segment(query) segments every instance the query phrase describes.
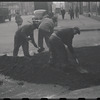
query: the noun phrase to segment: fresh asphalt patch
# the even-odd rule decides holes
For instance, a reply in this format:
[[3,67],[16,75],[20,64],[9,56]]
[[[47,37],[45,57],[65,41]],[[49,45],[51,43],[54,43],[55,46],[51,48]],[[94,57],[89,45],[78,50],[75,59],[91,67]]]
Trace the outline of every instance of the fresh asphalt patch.
[[93,86],[98,85],[100,85],[100,54],[99,56],[100,50],[100,46],[91,46],[89,47],[85,47],[75,48],[75,51],[77,55],[82,67],[86,69],[89,72],[83,74],[78,72],[73,64],[66,66],[65,68],[61,68],[61,66],[56,66],[56,67],[48,65],[49,56],[49,52],[45,52],[38,54],[35,55],[29,58],[25,57],[14,57],[5,55],[1,56],[0,57],[0,73],[6,76],[10,76],[10,78],[12,78],[16,80],[25,81],[33,83],[42,84],[55,84],[63,86],[68,86],[70,90],[72,90],[84,88]]

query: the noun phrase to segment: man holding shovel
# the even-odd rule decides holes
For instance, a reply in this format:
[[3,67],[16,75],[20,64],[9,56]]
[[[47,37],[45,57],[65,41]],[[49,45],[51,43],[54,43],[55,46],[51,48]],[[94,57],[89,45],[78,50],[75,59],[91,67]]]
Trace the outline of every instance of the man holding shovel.
[[28,24],[21,27],[16,31],[14,39],[14,45],[13,56],[17,56],[18,54],[19,48],[21,45],[25,56],[30,56],[29,51],[29,45],[28,41],[32,41],[30,42],[37,48],[38,48],[34,40],[34,30],[38,28],[38,23],[35,21],[34,20],[32,24]]
[[49,63],[50,65],[54,65],[54,67],[57,62],[58,62],[62,64],[61,67],[66,67],[66,66],[68,62],[68,54],[65,46],[66,44],[73,57],[78,65],[77,69],[82,73],[83,73],[86,71],[80,67],[79,66],[79,62],[75,53],[72,45],[72,41],[74,37],[74,35],[79,34],[80,34],[80,29],[77,27],[73,27],[75,28],[63,28],[59,30],[58,30],[51,35],[49,39],[49,44],[50,58]]

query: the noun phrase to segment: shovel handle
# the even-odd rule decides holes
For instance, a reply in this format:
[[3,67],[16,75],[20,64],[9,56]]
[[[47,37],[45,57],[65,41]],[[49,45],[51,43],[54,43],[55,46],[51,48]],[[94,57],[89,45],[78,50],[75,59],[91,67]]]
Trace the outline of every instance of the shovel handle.
[[26,22],[28,22],[32,24],[32,22],[28,21]]
[[75,61],[76,59],[77,64],[79,64],[79,61],[76,57]]

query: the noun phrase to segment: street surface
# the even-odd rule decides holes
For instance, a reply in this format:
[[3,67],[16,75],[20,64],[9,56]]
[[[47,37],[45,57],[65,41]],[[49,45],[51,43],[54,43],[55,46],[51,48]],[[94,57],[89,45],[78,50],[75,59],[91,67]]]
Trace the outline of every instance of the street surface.
[[[63,87],[58,85],[50,84],[51,85],[43,84],[35,84],[24,82],[23,82],[12,80],[8,77],[6,77],[1,75],[0,79],[2,83],[3,80],[3,84],[0,85],[0,97],[3,98],[9,97],[10,98],[26,98],[24,97],[33,98],[41,98],[46,97],[50,98],[70,97],[68,98],[74,97],[78,98],[81,97],[85,97],[90,98],[99,96],[100,92],[98,87],[93,87],[92,89],[87,89],[86,91],[88,92],[85,92],[85,90],[78,90],[72,91],[68,90],[68,87]],[[6,54],[12,56],[14,40],[14,36],[16,29],[17,31],[17,26],[13,17],[11,22],[7,21],[5,22],[7,23],[0,23],[0,53],[1,55]],[[58,16],[58,27],[72,27],[77,26],[81,29],[95,29],[100,28],[100,22],[87,17],[82,16],[81,15],[79,19],[74,18],[76,19],[70,20],[68,13],[67,15],[66,13],[65,20],[63,20],[61,19],[61,15]],[[87,32],[81,32],[81,34],[80,35],[76,35],[74,39],[73,45],[74,47],[78,47],[95,46],[100,45],[100,31],[91,31]],[[32,22],[31,21],[32,16],[30,15],[28,16],[22,16],[24,21],[23,25],[29,23],[28,21]],[[33,54],[35,51],[36,53],[36,48],[30,43],[30,54]],[[35,40],[37,44],[38,35],[37,30],[35,30]],[[20,48],[19,55],[22,56],[23,56],[22,48]],[[45,44],[46,50],[48,50],[48,49]],[[98,88],[98,92],[97,90]],[[89,92],[87,91],[89,90]]]

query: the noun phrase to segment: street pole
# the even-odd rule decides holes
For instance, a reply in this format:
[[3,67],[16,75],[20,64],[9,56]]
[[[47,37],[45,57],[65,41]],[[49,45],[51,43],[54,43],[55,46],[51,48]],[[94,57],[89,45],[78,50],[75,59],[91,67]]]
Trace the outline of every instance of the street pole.
[[83,14],[83,2],[81,2],[81,14]]
[[79,3],[80,15],[81,13],[81,2],[79,2]]
[[92,2],[90,2],[90,12],[92,16]]
[[97,15],[97,1],[96,3],[96,17]]
[[90,12],[90,2],[88,2],[88,12]]
[[72,8],[74,11],[73,3],[72,1]]
[[98,12],[99,10],[98,14],[100,15],[100,1],[99,4],[99,9]]

